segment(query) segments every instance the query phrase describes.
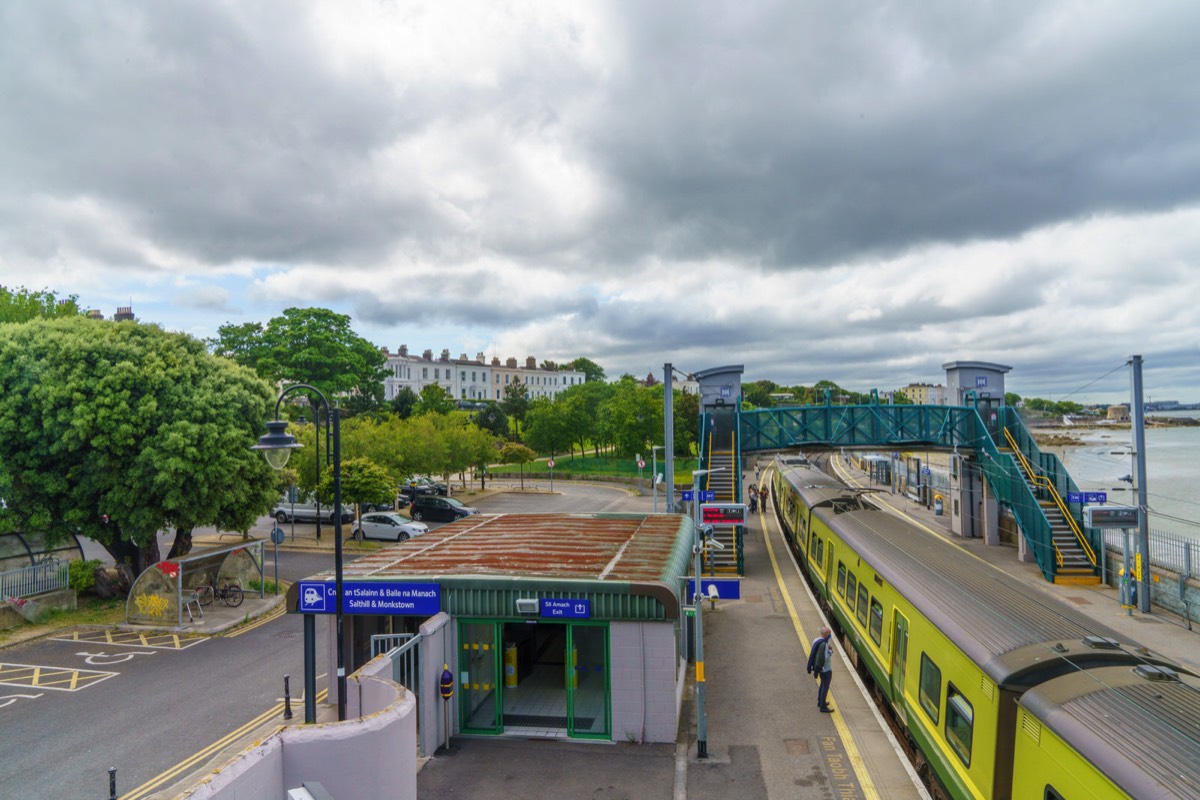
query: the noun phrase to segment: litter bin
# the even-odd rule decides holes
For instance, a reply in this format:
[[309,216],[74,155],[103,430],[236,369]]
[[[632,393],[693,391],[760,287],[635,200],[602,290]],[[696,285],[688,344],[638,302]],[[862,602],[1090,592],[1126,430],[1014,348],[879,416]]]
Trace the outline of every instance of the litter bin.
[[935,516],[939,516],[943,515],[944,506],[943,505],[943,498],[939,495],[934,495],[933,508]]

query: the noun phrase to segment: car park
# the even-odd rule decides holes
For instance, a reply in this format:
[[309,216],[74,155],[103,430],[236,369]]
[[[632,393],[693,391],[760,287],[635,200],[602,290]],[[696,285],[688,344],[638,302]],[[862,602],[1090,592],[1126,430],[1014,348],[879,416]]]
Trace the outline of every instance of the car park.
[[415,522],[401,515],[391,512],[376,512],[363,515],[353,531],[354,535],[366,539],[375,539],[400,542],[428,532],[428,528],[423,522]]
[[[332,504],[328,505],[322,504],[318,510],[316,502],[300,502],[292,503],[285,498],[278,502],[271,513],[278,523],[293,522],[317,522],[318,516],[322,522],[334,522],[334,517]],[[353,509],[348,506],[342,505],[341,521],[346,522],[354,519]]]
[[434,495],[415,495],[410,511],[411,517],[415,520],[453,521],[461,518],[479,513],[478,509],[466,506],[456,499],[447,497],[441,497]]
[[409,497],[420,495],[433,495],[446,496],[450,493],[447,484],[421,476],[415,476],[403,482],[400,493]]

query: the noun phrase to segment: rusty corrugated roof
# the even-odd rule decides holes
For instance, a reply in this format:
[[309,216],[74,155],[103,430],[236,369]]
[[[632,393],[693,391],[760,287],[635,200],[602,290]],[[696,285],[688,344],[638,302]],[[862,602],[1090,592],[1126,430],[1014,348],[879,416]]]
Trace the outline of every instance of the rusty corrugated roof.
[[[344,580],[408,578],[414,576],[509,576],[628,582],[664,581],[676,577],[680,536],[692,537],[689,518],[665,514],[484,514],[468,517],[411,540],[381,550],[344,566]],[[313,578],[331,578],[331,570]]]

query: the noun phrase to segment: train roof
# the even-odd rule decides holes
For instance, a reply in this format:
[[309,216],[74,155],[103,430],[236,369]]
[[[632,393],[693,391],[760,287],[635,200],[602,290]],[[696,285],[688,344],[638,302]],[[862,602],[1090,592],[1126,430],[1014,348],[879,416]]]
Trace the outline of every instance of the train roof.
[[827,518],[828,525],[884,580],[890,583],[999,686],[1025,687],[1082,664],[1095,665],[1145,661],[1171,665],[1171,660],[1155,654],[1056,599],[1019,584],[1003,572],[952,543],[919,529],[908,520],[879,510],[850,511]]
[[1020,705],[1110,778],[1130,796],[1142,799],[1200,798],[1200,679],[1150,667],[1131,668],[1127,666],[1103,668],[1065,675],[1027,691],[1019,700]]
[[806,506],[816,509],[833,506],[838,500],[853,500],[853,504],[857,507],[859,494],[835,478],[812,466],[808,460],[802,456],[778,457],[776,466],[784,480],[797,491]]

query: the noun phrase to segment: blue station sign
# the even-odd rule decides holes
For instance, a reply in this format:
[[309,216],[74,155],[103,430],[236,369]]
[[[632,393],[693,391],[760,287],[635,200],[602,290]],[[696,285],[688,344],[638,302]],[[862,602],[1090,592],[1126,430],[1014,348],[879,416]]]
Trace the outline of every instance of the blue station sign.
[[584,619],[590,618],[590,600],[578,598],[542,598],[540,605],[540,616],[544,618],[561,618]]
[[1107,503],[1107,493],[1102,491],[1094,491],[1092,492],[1067,492],[1067,502],[1072,503]]
[[[343,585],[343,613],[358,614],[412,615],[431,616],[441,610],[440,584],[434,583],[381,582],[369,581],[345,581]],[[336,591],[334,582],[301,581],[298,585],[298,598],[297,609],[298,613],[336,613]]]

